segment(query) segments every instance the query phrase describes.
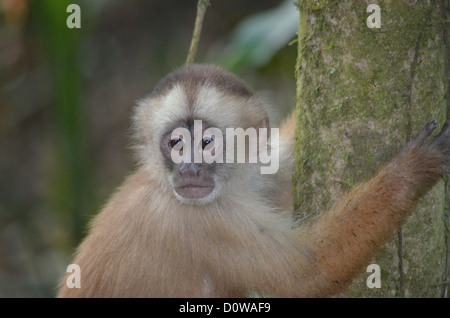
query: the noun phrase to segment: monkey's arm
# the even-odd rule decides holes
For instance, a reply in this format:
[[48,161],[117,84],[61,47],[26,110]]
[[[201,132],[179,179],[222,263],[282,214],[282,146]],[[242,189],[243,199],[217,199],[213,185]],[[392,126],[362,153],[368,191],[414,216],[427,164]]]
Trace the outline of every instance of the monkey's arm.
[[313,297],[330,296],[340,291],[348,285],[353,277],[364,268],[382,246],[400,226],[405,218],[415,207],[418,201],[440,178],[447,171],[450,157],[450,130],[447,122],[438,137],[431,140],[425,140],[430,135],[437,125],[437,121],[430,121],[416,139],[404,148],[402,152],[375,175],[371,180],[354,189],[347,195],[339,201],[313,224],[306,226],[306,231],[295,231],[295,239],[310,252],[314,259],[311,263],[311,273],[305,273],[304,277],[306,285],[311,285],[309,296]]
[[280,167],[279,172],[275,175],[276,181],[276,186],[272,194],[276,206],[282,209],[291,211],[293,206],[293,192],[292,171],[294,171],[294,158],[295,130],[296,119],[295,112],[293,112],[285,119],[280,128],[280,140],[281,144],[280,147],[281,151],[280,156]]

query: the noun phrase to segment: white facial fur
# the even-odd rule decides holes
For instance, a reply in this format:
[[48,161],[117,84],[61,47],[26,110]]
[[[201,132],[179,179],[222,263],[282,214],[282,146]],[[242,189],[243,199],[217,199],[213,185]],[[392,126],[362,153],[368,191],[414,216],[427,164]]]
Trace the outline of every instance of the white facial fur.
[[157,172],[164,171],[164,158],[159,150],[159,144],[163,134],[167,132],[167,129],[187,119],[194,120],[200,120],[220,129],[225,133],[225,127],[249,127],[249,116],[257,117],[261,109],[255,106],[255,111],[250,111],[253,104],[257,105],[256,99],[243,96],[229,94],[212,86],[207,84],[197,87],[193,97],[189,98],[188,93],[193,94],[180,84],[176,84],[163,95],[159,96],[152,96],[139,102],[134,117],[136,135],[138,159],[145,169],[153,173],[164,189],[173,191],[175,197],[183,203],[189,204],[204,205],[212,202],[221,194],[222,183],[232,175],[239,175],[238,180],[244,179],[247,174],[241,169],[246,169],[241,165],[227,164],[227,169],[218,169],[214,177],[216,187],[209,195],[200,199],[189,199],[182,197],[173,190],[173,181],[170,174]]

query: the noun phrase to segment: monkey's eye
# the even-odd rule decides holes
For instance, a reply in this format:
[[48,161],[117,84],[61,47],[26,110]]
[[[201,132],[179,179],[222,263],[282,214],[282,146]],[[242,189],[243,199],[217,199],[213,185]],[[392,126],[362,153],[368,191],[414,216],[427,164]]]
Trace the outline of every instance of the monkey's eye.
[[176,145],[183,140],[179,139],[181,138],[177,139],[174,139],[170,140],[169,145],[170,148],[176,147],[174,146]]
[[214,141],[213,140],[213,139],[204,138],[202,141],[202,149],[204,150],[208,144],[209,144]]

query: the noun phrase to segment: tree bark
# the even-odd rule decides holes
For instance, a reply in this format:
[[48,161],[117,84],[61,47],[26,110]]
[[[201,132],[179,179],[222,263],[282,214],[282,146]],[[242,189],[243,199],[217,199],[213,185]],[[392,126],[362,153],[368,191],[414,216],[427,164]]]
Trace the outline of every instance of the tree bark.
[[[298,38],[297,85],[296,169],[294,177],[294,204],[299,219],[307,219],[320,213],[356,184],[368,180],[382,163],[386,162],[431,119],[438,119],[441,125],[446,118],[448,81],[448,51],[446,37],[447,0],[418,1],[412,0],[369,1],[335,0],[299,0],[300,21]],[[447,270],[446,218],[444,182],[440,182],[421,202],[404,226],[371,263],[381,265],[381,289],[367,287],[366,280],[370,273],[362,273],[343,295],[358,297],[438,297],[443,295]],[[381,9],[381,28],[369,28],[365,22],[371,13],[365,12],[369,3],[377,3]]]

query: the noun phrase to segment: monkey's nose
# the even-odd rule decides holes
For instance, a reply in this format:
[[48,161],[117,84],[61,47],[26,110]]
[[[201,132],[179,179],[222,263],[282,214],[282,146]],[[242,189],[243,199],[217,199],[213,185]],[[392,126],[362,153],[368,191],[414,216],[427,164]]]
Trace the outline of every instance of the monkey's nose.
[[179,169],[179,172],[182,177],[187,178],[193,178],[198,177],[202,174],[201,170],[202,171],[201,167],[198,164],[194,163],[183,163]]

